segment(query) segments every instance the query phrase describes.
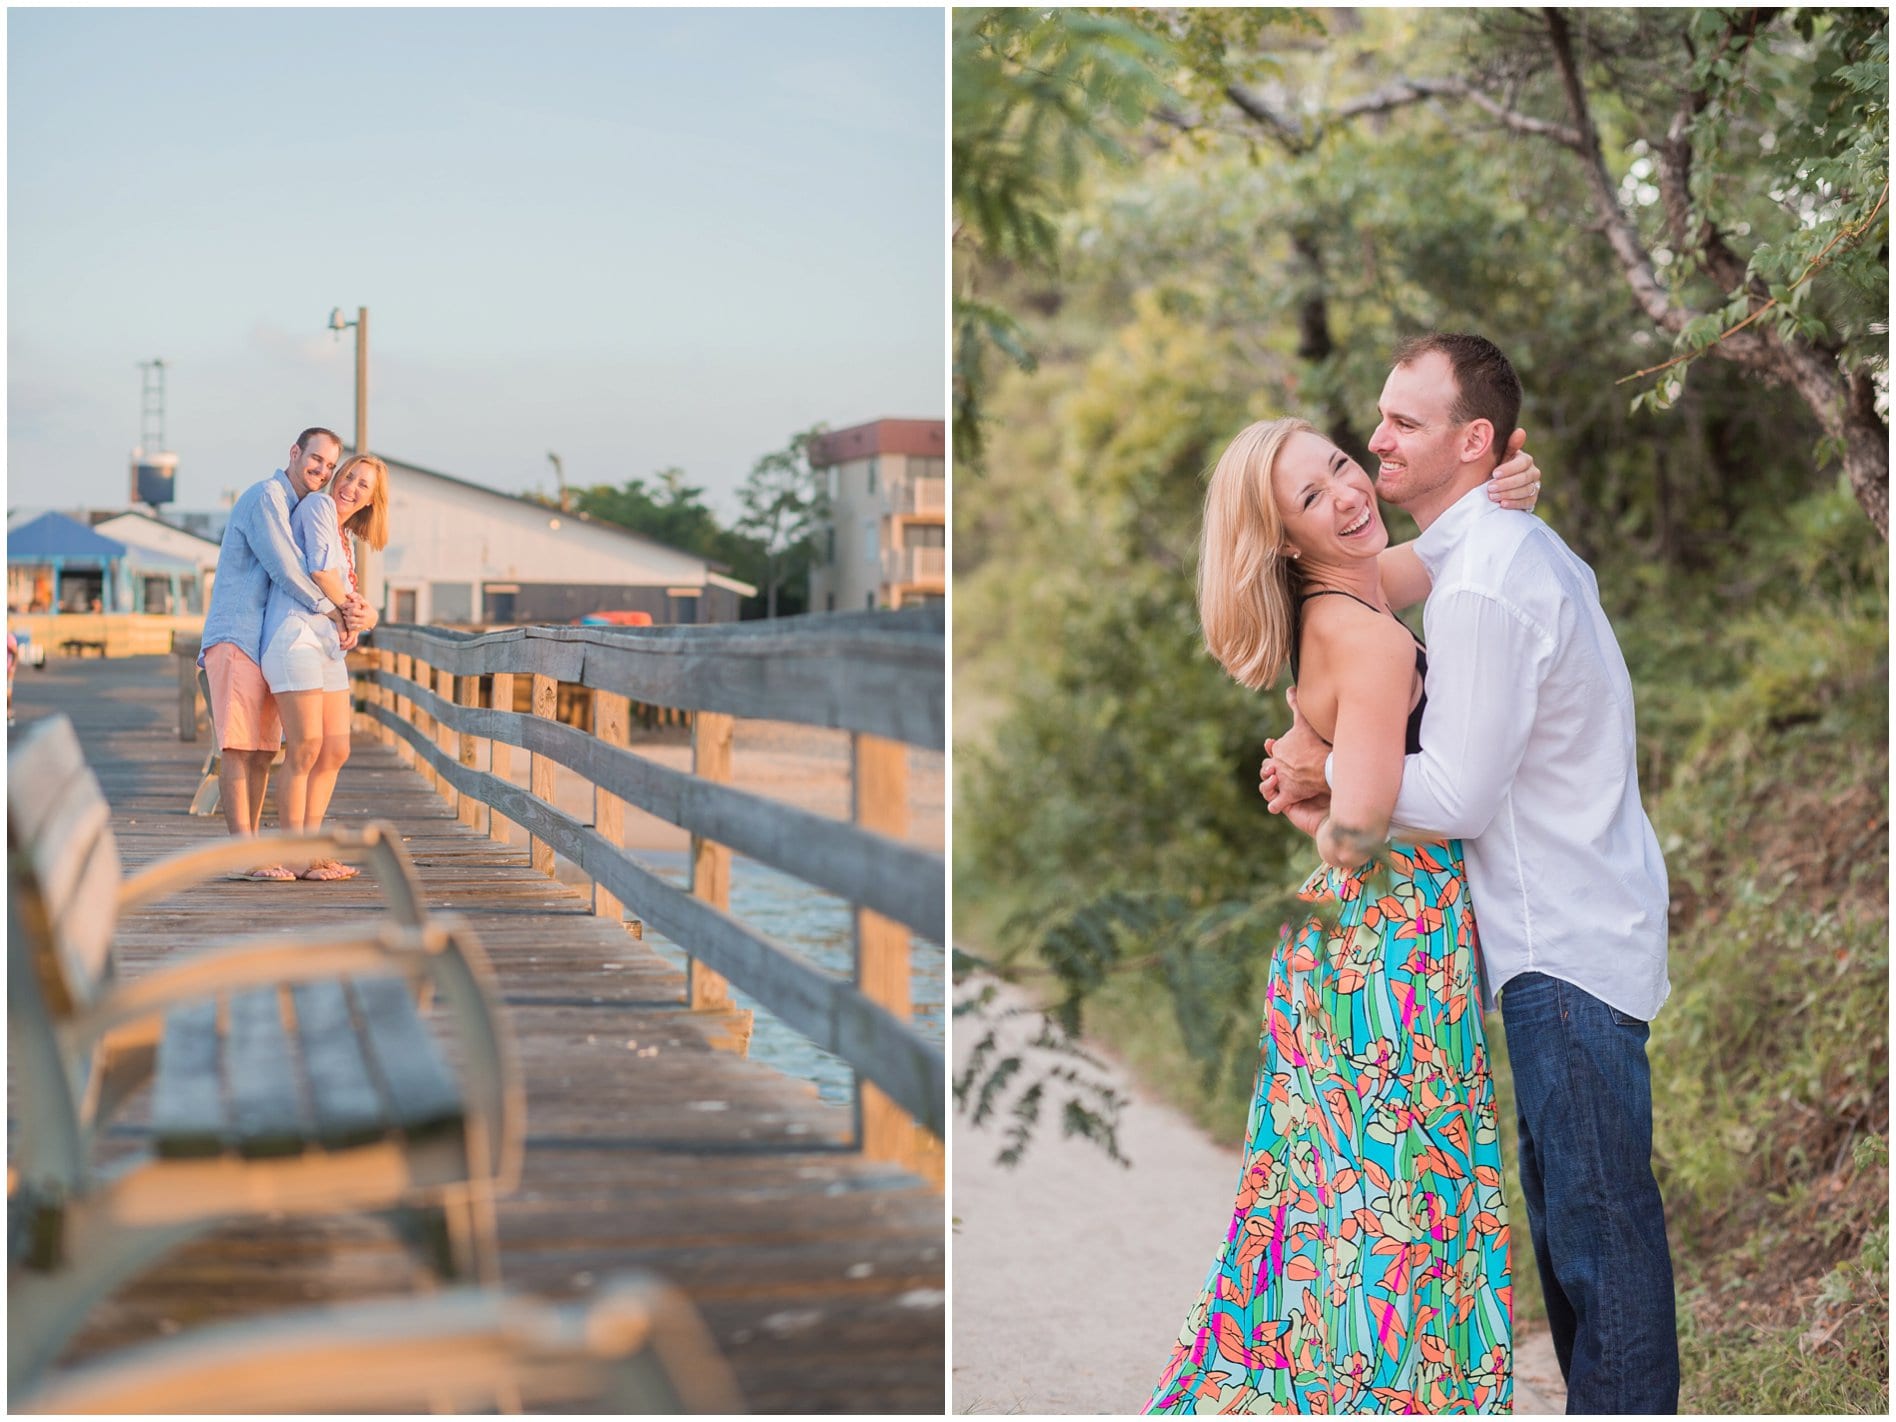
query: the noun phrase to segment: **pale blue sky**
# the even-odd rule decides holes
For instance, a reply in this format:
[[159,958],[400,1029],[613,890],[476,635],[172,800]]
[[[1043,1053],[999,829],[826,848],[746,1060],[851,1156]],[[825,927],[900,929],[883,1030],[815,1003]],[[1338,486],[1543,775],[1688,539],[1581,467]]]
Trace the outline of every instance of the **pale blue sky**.
[[168,365],[167,444],[180,455],[177,508],[209,508],[280,464],[297,429],[315,422],[353,431],[353,336],[324,330],[331,307],[370,307],[370,448],[513,492],[554,486],[547,450],[561,454],[569,483],[619,483],[675,463],[728,516],[750,463],[811,423],[944,415],[944,22],[941,10],[45,9],[8,12],[9,506],[120,506],[140,425],[139,361],[160,356]]

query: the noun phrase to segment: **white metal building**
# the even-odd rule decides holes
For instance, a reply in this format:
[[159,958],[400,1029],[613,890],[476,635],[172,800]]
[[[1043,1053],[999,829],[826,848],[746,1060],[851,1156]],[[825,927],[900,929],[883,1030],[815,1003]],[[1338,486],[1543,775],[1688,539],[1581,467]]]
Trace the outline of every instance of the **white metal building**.
[[384,456],[390,472],[390,542],[381,559],[385,588],[384,619],[393,622],[486,625],[569,621],[593,611],[645,611],[659,624],[738,621],[740,605],[756,588],[719,573],[707,560],[626,529]]

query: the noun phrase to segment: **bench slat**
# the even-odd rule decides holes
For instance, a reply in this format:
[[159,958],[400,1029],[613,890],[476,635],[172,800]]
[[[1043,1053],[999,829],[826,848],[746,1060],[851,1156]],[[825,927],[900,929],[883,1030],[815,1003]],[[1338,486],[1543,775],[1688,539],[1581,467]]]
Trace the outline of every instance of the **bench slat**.
[[295,1075],[291,1041],[283,1020],[277,987],[234,993],[230,999],[229,1032],[225,1062],[228,1094],[240,1153],[249,1158],[301,1153],[312,1134]]
[[221,1087],[215,1001],[189,1003],[167,1012],[156,1061],[152,1112],[156,1152],[163,1158],[213,1157],[222,1153],[228,1129]]
[[291,989],[318,1139],[326,1148],[346,1147],[378,1139],[388,1133],[387,1114],[367,1063],[341,982],[313,982],[294,985]]
[[460,1092],[422,1022],[409,987],[399,980],[386,978],[356,978],[350,980],[364,1034],[388,1095],[394,1123],[411,1136],[461,1128],[464,1114]]

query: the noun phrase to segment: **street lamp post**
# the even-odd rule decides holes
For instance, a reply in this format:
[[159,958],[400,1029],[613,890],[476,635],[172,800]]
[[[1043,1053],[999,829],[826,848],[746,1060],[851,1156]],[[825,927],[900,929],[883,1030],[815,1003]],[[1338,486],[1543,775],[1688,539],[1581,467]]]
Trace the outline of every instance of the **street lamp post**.
[[[355,330],[355,402],[354,451],[359,454],[368,453],[368,310],[360,306],[355,321],[344,321],[342,308],[336,307],[330,314],[328,328],[338,334],[352,326]],[[359,589],[365,599],[380,612],[383,601],[383,579],[380,553],[358,539],[356,548]]]

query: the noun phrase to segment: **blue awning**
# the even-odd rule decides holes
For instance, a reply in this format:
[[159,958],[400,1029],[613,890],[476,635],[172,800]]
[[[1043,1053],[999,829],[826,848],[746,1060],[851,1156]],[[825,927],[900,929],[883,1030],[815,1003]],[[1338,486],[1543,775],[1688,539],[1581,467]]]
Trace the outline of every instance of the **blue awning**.
[[50,512],[9,532],[7,536],[8,563],[43,564],[53,560],[88,560],[102,562],[122,558],[128,552],[125,544],[97,533],[89,527],[63,514]]

